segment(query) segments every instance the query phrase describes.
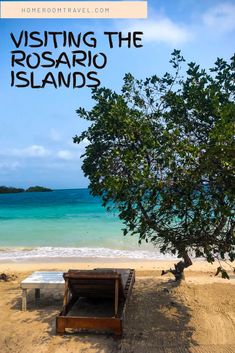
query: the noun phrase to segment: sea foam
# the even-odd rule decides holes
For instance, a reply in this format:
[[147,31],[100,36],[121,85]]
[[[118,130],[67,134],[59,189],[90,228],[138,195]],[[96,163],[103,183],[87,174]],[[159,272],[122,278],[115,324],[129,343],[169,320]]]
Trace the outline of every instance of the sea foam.
[[162,255],[156,248],[156,251],[140,250],[123,250],[104,248],[76,248],[68,247],[70,248],[60,247],[38,247],[36,248],[1,248],[0,255],[0,261],[4,262],[9,261],[18,261],[40,259],[46,258],[49,259],[54,259],[58,258],[58,262],[62,258],[90,258],[123,259],[134,259],[139,260],[143,259],[147,260],[172,259],[173,257],[169,255]]

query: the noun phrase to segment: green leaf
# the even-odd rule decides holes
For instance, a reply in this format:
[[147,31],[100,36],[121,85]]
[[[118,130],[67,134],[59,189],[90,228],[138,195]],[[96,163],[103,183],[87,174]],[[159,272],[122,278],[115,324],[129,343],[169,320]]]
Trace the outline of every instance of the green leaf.
[[[137,237],[140,243],[145,239],[159,247],[161,252],[170,251],[180,257],[186,249],[194,252],[197,257],[203,257],[209,262],[214,262],[215,258],[235,260],[234,213],[234,141],[235,91],[234,82],[235,54],[229,62],[218,57],[213,68],[206,70],[202,68],[195,62],[188,63],[186,75],[182,76],[181,69],[185,60],[179,50],[173,50],[170,62],[174,69],[161,76],[157,74],[140,80],[128,72],[124,78],[124,83],[120,93],[104,87],[92,90],[94,105],[90,111],[79,107],[77,114],[88,122],[88,128],[78,136],[74,136],[74,142],[79,144],[83,141],[89,141],[82,158],[82,168],[90,183],[89,187],[92,195],[101,197],[104,207],[111,210],[115,208],[124,226],[123,234]],[[216,273],[227,279],[229,274],[220,266]]]

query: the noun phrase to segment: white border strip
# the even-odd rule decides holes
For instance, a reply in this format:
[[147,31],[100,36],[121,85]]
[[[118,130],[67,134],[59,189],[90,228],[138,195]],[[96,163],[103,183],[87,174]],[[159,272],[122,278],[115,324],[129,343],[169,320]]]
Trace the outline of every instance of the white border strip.
[[28,1],[30,2],[22,1],[3,1],[1,4],[1,18],[23,18],[27,19],[40,18],[48,18],[46,19],[59,18],[107,18],[111,19],[116,18],[147,18],[147,1],[68,1]]

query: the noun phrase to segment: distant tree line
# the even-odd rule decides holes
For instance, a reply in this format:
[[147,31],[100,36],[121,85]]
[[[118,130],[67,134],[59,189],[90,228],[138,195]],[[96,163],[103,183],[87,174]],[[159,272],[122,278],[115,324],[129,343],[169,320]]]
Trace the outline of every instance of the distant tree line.
[[53,191],[52,189],[40,186],[32,186],[26,189],[21,188],[9,187],[4,186],[0,186],[0,194],[16,193],[27,192],[48,192]]

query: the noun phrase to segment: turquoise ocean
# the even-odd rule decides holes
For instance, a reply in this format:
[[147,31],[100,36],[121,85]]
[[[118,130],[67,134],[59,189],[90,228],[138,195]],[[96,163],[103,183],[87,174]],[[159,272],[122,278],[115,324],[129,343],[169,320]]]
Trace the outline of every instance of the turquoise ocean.
[[151,245],[147,244],[138,245],[138,237],[123,236],[122,231],[123,225],[116,214],[107,212],[101,203],[100,199],[90,195],[88,189],[68,189],[64,190],[55,190],[52,192],[40,192],[9,194],[0,194],[0,261],[17,261],[44,258],[109,258],[150,259],[158,259],[162,258],[158,250]]

